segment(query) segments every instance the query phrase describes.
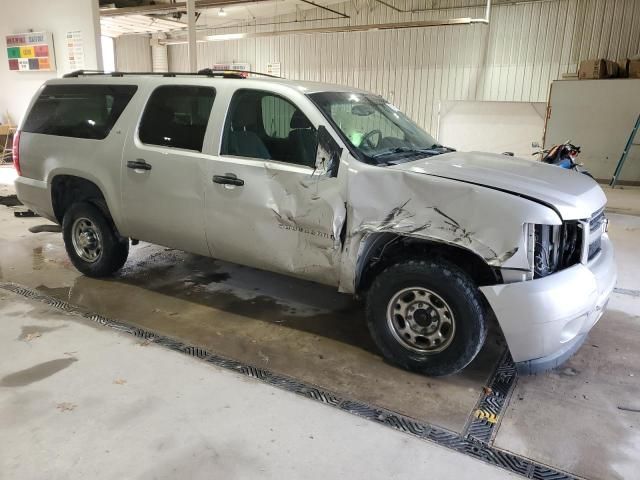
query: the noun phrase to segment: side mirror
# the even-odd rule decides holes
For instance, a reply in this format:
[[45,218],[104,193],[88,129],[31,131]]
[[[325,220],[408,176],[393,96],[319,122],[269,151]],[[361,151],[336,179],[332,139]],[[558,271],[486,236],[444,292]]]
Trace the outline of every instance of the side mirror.
[[327,176],[332,177],[337,176],[340,158],[342,153],[342,150],[333,137],[328,131],[324,125],[319,125],[317,132],[317,145],[315,165],[316,171],[325,172]]

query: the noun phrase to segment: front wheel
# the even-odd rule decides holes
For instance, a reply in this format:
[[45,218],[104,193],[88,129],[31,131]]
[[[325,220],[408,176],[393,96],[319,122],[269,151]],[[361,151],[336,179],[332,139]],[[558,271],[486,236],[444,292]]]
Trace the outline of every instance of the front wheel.
[[129,249],[128,239],[120,237],[112,226],[108,218],[103,214],[101,210],[92,204],[86,202],[73,204],[64,215],[62,226],[64,242],[69,257],[76,268],[85,275],[92,277],[104,277],[110,275],[121,268],[126,261]]
[[481,349],[487,334],[487,317],[480,292],[472,280],[456,266],[443,260],[424,261],[410,260],[393,265],[382,272],[375,280],[367,295],[367,323],[373,339],[386,359],[406,369],[432,376],[438,376],[456,373],[468,365]]

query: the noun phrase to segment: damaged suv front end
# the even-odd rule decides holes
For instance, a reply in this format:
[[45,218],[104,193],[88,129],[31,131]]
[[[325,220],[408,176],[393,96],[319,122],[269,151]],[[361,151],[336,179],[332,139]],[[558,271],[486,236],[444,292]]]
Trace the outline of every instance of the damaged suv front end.
[[[588,177],[532,161],[507,156],[475,152],[457,152],[441,145],[411,123],[393,106],[371,96],[332,93],[314,99],[350,151],[347,181],[348,200],[346,245],[341,264],[341,291],[358,291],[367,287],[367,268],[377,269],[371,278],[384,270],[384,256],[395,256],[387,264],[399,261],[403,255],[424,258],[443,258],[471,276],[496,316],[519,372],[532,374],[558,366],[580,347],[589,331],[601,316],[617,279],[612,247],[607,235],[604,211],[606,199],[601,188]],[[408,317],[399,319],[403,332],[412,328],[411,337],[419,330]]]
[[[477,153],[451,153],[407,168],[411,171],[451,179],[480,189],[467,203],[466,212],[451,210],[451,204],[443,204],[441,208],[452,213],[450,218],[468,234],[467,247],[483,255],[486,261],[500,272],[501,283],[479,286],[497,318],[519,372],[523,374],[533,374],[559,366],[580,348],[590,330],[601,317],[615,284],[617,276],[612,245],[606,232],[608,223],[604,213],[606,198],[598,185],[587,177],[569,172],[557,173],[538,163]],[[462,246],[464,237],[447,240]],[[517,241],[512,234],[518,229],[523,233]],[[495,195],[501,195],[500,205],[490,198]],[[487,256],[486,247],[497,254]]]
[[585,219],[563,221],[561,225],[540,225],[528,224],[527,229],[527,244],[530,268],[524,281],[483,287],[481,289],[498,318],[519,372],[527,374],[536,373],[558,366],[580,348],[590,330],[601,317],[616,282],[616,271],[612,246],[607,234],[607,221],[604,215],[604,206]]

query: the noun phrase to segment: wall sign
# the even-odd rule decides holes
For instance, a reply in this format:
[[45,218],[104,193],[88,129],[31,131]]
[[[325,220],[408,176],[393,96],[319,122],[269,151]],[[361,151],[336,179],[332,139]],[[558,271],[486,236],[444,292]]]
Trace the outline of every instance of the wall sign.
[[[237,70],[249,72],[251,68],[249,63],[243,63],[237,62],[235,63],[228,63],[222,64],[224,63],[213,64],[210,68],[215,71]],[[245,77],[248,76],[248,72],[247,74],[243,74]]]
[[9,70],[14,71],[55,71],[55,57],[52,38],[52,34],[48,32],[31,32],[27,33],[10,35],[6,36],[7,55],[9,64]]
[[267,63],[267,74],[272,75],[279,77],[281,76],[281,66],[280,62],[269,62],[271,63]]
[[69,69],[71,71],[81,70],[85,68],[83,39],[81,31],[71,31],[66,34],[67,53]]

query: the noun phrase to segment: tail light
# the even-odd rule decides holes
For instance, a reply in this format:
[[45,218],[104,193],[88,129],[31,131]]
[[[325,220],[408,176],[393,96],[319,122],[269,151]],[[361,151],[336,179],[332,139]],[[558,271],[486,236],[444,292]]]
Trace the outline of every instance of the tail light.
[[20,137],[20,131],[16,131],[13,137],[12,153],[13,161],[14,166],[19,176],[22,176],[20,165],[19,149]]

